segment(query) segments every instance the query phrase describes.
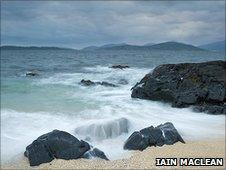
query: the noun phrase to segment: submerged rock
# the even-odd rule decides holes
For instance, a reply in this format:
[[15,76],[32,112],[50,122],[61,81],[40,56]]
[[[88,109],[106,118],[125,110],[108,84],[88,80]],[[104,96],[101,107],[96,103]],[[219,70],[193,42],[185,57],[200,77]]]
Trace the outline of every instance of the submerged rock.
[[120,118],[110,121],[104,122],[99,123],[99,122],[84,126],[79,127],[75,129],[75,133],[80,136],[82,136],[87,139],[87,138],[91,140],[93,139],[96,140],[102,140],[110,138],[114,138],[119,136],[123,134],[124,133],[128,133],[129,129],[129,120],[125,118]]
[[103,81],[104,82],[96,82],[97,85],[100,85],[108,87],[117,87],[117,85],[114,85],[114,84]]
[[86,80],[82,79],[80,83],[83,85],[87,86],[91,86],[95,85],[95,82],[93,82],[90,80]]
[[[82,158],[85,153],[90,150],[90,145],[86,142],[82,140],[78,140],[77,138],[66,132],[57,130],[55,130],[51,132],[43,135],[39,137],[28,146],[27,145],[26,150],[24,154],[28,158],[30,165],[31,166],[35,166],[52,161],[54,158],[61,159],[67,159],[65,160],[73,159]],[[97,155],[101,156],[100,152],[95,151],[96,155]]]
[[129,83],[128,80],[124,79],[119,79],[118,84],[125,85],[127,85]]
[[26,76],[38,76],[39,74],[35,71],[28,71],[27,73],[26,71]]
[[114,65],[109,68],[118,69],[122,69],[131,68],[129,66],[125,65]]
[[[226,71],[226,61],[209,61],[211,62],[195,63],[169,64],[161,65],[155,68],[152,73],[147,74],[143,79],[132,88],[132,92],[131,97],[136,98],[152,100],[161,101],[172,103],[172,107],[179,107],[179,108],[191,106],[203,106],[205,109],[197,109],[195,110],[205,111],[216,114],[225,114],[225,109],[226,109],[224,104],[226,101],[225,85],[226,81],[224,72]],[[216,109],[216,105],[222,108],[223,109]]]
[[160,125],[156,127],[151,126],[140,130],[141,131],[136,131],[133,133],[131,135],[126,141],[124,145],[124,149],[133,150],[141,150],[141,151],[145,149],[149,146],[163,146],[164,144],[169,145],[171,145],[179,141],[183,143],[185,143],[184,141],[178,132],[175,128],[172,123],[168,122]]
[[108,87],[117,87],[117,85],[103,81],[104,82],[94,82],[90,80],[86,80],[82,79],[80,83],[85,86],[91,86],[100,85]]
[[99,158],[107,160],[109,160],[103,151],[102,151],[97,148],[93,148],[91,149],[84,154],[83,157],[83,158],[90,159],[95,158]]

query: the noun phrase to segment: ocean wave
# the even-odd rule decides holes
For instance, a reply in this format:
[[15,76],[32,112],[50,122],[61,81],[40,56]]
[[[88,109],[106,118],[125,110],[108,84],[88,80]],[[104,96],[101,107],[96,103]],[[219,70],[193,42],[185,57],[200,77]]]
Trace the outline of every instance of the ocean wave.
[[130,124],[129,120],[125,118],[118,118],[120,119],[110,120],[111,121],[98,122],[87,125],[84,125],[75,129],[75,133],[79,135],[84,137],[86,139],[93,140],[97,141],[111,138],[115,138],[121,135],[129,132],[129,128]]
[[[136,99],[132,99],[130,90],[133,85],[143,77],[145,73],[148,73],[152,70],[141,68],[131,68],[123,70],[115,70],[105,66],[98,66],[94,67],[84,68],[84,73],[58,73],[50,77],[32,80],[33,86],[28,99],[39,99],[32,102],[21,95],[19,100],[29,106],[27,110],[37,107],[35,110],[45,110],[41,112],[33,111],[17,111],[17,107],[12,110],[2,108],[1,113],[1,145],[1,150],[2,158],[9,158],[13,155],[23,152],[27,145],[39,136],[55,129],[64,130],[72,134],[77,135],[83,138],[91,137],[93,144],[105,152],[110,159],[122,158],[127,152],[123,150],[123,144],[126,139],[132,132],[152,125],[155,126],[167,122],[172,122],[182,136],[186,140],[196,140],[210,138],[224,138],[225,134],[224,128],[225,126],[225,115],[210,115],[203,113],[195,113],[189,108],[177,109],[179,108],[173,108],[168,104],[164,104],[160,102]],[[80,86],[81,79],[89,79],[93,81],[105,81],[117,84],[119,79],[126,79],[129,83],[115,88],[99,86],[91,87]],[[114,147],[114,150],[108,148],[110,146]],[[36,102],[44,102],[39,105]],[[61,86],[63,88],[52,88]],[[42,101],[43,97],[48,99]],[[45,109],[44,104],[49,107]],[[119,124],[122,120],[123,124]],[[55,102],[51,103],[52,99]]]
[[39,80],[37,80],[34,82],[40,85],[49,84],[55,84],[70,85],[74,86],[78,84],[82,79],[88,79],[94,81],[107,81],[111,83],[115,83],[117,84],[120,79],[124,79],[128,80],[130,86],[137,82],[141,77],[142,79],[143,74],[148,73],[152,70],[151,69],[137,68],[130,68],[123,70],[113,69],[106,66],[97,66],[93,67],[83,67],[84,71],[82,74],[81,72],[77,73],[58,73],[52,76],[47,78],[43,78]]

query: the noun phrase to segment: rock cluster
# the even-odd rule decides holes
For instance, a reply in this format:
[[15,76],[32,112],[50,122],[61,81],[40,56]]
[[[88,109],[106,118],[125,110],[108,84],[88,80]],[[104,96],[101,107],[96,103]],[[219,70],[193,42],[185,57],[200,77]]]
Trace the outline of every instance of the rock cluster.
[[118,69],[122,69],[131,68],[129,66],[125,65],[114,65],[109,68]]
[[183,143],[185,143],[184,141],[178,132],[175,128],[172,123],[168,122],[164,123],[166,124],[162,124],[156,127],[151,126],[140,130],[141,131],[136,131],[133,133],[131,135],[126,141],[124,145],[124,149],[133,150],[141,150],[141,151],[145,149],[149,146],[163,146],[164,144],[169,145],[171,145],[179,141]]
[[136,98],[167,102],[172,103],[172,106],[182,108],[182,107],[195,106],[195,111],[205,111],[209,113],[216,114],[226,114],[226,92],[225,94],[226,86],[226,78],[225,74],[226,68],[226,61],[209,61],[211,62],[196,63],[192,63],[170,64],[161,65],[155,68],[152,73],[147,74],[143,79],[132,88],[132,93],[131,97]]
[[108,87],[117,87],[117,85],[103,81],[101,82],[94,82],[90,80],[86,80],[82,79],[80,83],[85,86],[91,86],[100,85]]

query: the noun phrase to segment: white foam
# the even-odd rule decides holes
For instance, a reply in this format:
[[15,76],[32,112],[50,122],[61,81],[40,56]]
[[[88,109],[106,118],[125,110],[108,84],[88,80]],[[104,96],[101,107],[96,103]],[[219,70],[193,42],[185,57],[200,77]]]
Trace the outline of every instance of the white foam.
[[[113,69],[106,67],[99,66],[95,67],[83,68],[87,72],[81,73],[56,74],[48,78],[38,79],[33,80],[33,84],[41,88],[44,86],[61,86],[65,86],[65,90],[69,86],[74,88],[67,91],[67,96],[73,99],[83,100],[85,104],[95,103],[95,108],[82,107],[82,110],[75,109],[67,113],[45,111],[47,112],[24,112],[6,109],[1,110],[2,115],[1,130],[1,153],[3,159],[8,159],[15,155],[24,151],[26,146],[39,136],[55,129],[64,130],[75,135],[74,130],[79,127],[89,126],[91,124],[105,124],[110,121],[121,118],[126,118],[130,123],[129,133],[125,134],[119,134],[112,138],[108,138],[100,141],[96,140],[91,142],[92,145],[104,151],[110,159],[118,159],[128,155],[128,151],[123,150],[123,143],[133,131],[138,130],[152,125],[156,126],[162,123],[168,122],[172,122],[178,131],[185,140],[193,140],[213,138],[224,138],[225,134],[225,115],[210,115],[203,113],[194,113],[190,108],[181,109],[173,108],[169,105],[158,102],[136,99],[131,99],[131,87],[137,83],[146,74],[150,71],[149,69],[131,68],[123,70]],[[119,79],[127,79],[128,85],[121,85],[115,88],[111,87],[98,86],[92,87],[87,87],[79,85],[80,79],[89,79],[93,81],[106,81],[112,83],[117,84]]]
[[129,131],[129,120],[128,120],[125,118],[120,118],[118,119],[112,120],[103,122],[102,120],[101,122],[97,121],[97,122],[79,127],[76,128],[75,131],[76,134],[84,137],[85,138],[90,138],[90,140],[95,141],[100,141],[105,139],[114,138],[115,138],[123,134],[124,133],[128,133]]

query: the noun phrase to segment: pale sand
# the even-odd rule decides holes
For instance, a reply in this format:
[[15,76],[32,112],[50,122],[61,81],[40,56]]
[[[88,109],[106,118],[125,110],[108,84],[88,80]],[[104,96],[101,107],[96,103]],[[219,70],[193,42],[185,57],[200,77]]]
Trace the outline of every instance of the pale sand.
[[[200,141],[196,141],[188,142],[185,144],[179,143],[179,142],[173,145],[165,145],[162,147],[149,147],[145,150],[141,152],[135,150],[131,157],[127,159],[123,159],[112,161],[107,161],[98,159],[92,160],[81,159],[73,160],[54,160],[50,163],[43,164],[39,166],[35,167],[30,167],[28,161],[24,156],[21,160],[14,161],[10,163],[2,165],[1,169],[186,169],[191,168],[195,169],[199,168],[208,169],[214,169],[216,168],[225,169],[225,140],[219,139],[218,140]],[[155,167],[155,157],[174,157],[178,158],[191,157],[203,157],[205,158],[220,157],[224,158],[224,166],[222,167],[189,167]]]

